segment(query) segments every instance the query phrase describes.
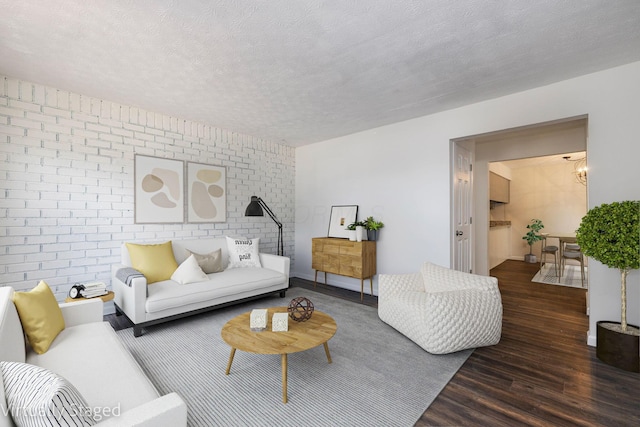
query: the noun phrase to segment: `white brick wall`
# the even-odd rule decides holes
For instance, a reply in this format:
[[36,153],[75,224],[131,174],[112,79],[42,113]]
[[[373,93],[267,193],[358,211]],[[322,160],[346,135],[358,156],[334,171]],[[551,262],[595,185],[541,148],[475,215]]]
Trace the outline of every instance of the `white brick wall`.
[[[63,301],[72,283],[99,280],[110,284],[110,267],[120,259],[120,246],[123,241],[168,239],[226,235],[260,237],[262,251],[276,254],[277,228],[270,218],[246,218],[243,214],[252,194],[262,197],[284,225],[285,254],[292,257],[294,252],[294,183],[295,153],[294,148],[194,122],[11,78],[0,75],[0,192],[0,258],[1,286],[9,285],[19,290],[31,290],[42,278],[51,286],[59,300]],[[134,203],[133,162],[135,153],[146,155],[227,166],[227,222],[204,224],[166,224],[134,225],[133,207]]]

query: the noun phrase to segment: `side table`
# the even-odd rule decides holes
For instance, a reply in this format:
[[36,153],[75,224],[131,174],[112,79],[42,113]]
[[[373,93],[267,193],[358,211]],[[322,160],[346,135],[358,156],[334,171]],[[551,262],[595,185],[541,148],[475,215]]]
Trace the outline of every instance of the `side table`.
[[79,298],[75,298],[67,297],[65,300],[66,303],[73,302],[91,300],[98,298],[102,299],[103,302],[107,302],[113,300],[115,295],[113,291],[108,291],[107,294],[98,297],[88,298],[81,297]]

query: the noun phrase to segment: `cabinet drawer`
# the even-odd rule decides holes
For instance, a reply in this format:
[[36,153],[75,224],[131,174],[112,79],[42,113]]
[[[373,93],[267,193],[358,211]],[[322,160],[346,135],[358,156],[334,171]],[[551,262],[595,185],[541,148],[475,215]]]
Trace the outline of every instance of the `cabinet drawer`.
[[351,256],[355,256],[359,257],[362,255],[363,249],[363,245],[361,244],[358,244],[354,245],[345,245],[340,248],[340,253],[344,255]]
[[362,269],[361,265],[341,265],[340,267],[340,271],[338,274],[349,277],[356,278],[362,278]]

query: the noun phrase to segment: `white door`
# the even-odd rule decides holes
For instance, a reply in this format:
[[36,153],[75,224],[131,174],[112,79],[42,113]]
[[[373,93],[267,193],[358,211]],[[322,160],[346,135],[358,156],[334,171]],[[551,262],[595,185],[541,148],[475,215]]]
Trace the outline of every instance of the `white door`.
[[472,250],[472,206],[472,157],[471,152],[455,142],[453,151],[454,160],[453,171],[454,179],[453,194],[454,198],[453,207],[453,220],[454,224],[453,231],[453,251],[454,269],[460,271],[473,273]]

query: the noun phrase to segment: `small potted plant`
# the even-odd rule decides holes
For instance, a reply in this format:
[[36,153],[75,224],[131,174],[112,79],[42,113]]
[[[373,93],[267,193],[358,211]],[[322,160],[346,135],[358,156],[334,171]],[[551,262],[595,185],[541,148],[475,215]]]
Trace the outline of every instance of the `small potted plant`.
[[594,259],[611,268],[616,268],[620,271],[621,295],[621,322],[607,321],[597,321],[597,333],[596,356],[603,362],[631,372],[640,372],[640,327],[633,325],[628,325],[626,316],[627,306],[626,278],[630,270],[640,269],[640,201],[624,201],[605,204],[593,208],[582,218],[581,223],[576,233],[577,242],[585,255]]
[[533,244],[538,241],[542,240],[542,236],[538,232],[545,227],[540,219],[532,219],[530,224],[525,227],[529,230],[521,239],[526,240],[529,246],[529,254],[526,254],[524,258],[525,262],[532,263],[536,263],[537,261],[536,257],[533,253]]
[[357,223],[356,222],[349,224],[346,228],[348,231],[348,237],[350,241],[356,241],[356,227]]
[[365,227],[367,231],[367,238],[372,241],[376,241],[378,237],[378,231],[385,226],[384,225],[383,222],[374,220],[373,216],[369,216],[364,222],[365,223]]
[[349,230],[349,241],[357,241],[359,242],[363,240],[365,235],[366,223],[365,221],[357,221],[352,223],[347,226],[347,230]]

